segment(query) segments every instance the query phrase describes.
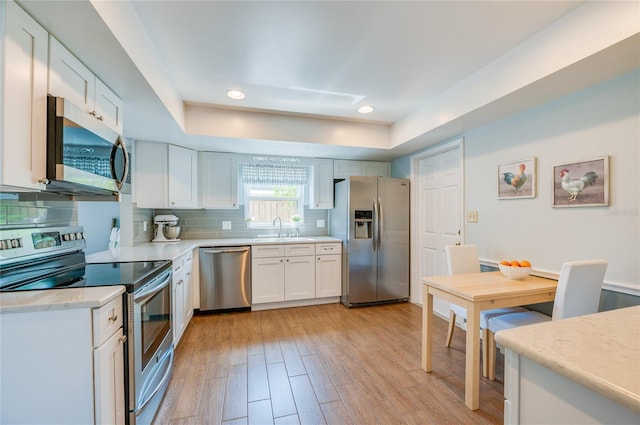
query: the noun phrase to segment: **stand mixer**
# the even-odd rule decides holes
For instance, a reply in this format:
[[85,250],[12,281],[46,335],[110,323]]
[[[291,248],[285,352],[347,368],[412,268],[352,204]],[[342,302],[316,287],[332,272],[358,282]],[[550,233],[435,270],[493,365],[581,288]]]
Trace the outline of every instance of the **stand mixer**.
[[171,215],[156,215],[154,218],[154,223],[157,227],[156,230],[155,237],[151,242],[176,242],[180,240],[176,238],[169,238],[165,237],[165,233],[164,229],[166,225],[170,227],[176,226],[179,220],[177,216]]

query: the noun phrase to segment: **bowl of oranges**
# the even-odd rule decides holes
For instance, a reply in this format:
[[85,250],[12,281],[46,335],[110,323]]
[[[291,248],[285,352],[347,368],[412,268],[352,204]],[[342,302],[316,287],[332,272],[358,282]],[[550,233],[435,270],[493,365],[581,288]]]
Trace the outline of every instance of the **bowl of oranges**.
[[524,260],[517,261],[519,260],[505,261],[507,260],[499,262],[499,267],[500,271],[504,274],[507,279],[512,280],[517,280],[522,279],[530,274],[532,269],[530,261]]

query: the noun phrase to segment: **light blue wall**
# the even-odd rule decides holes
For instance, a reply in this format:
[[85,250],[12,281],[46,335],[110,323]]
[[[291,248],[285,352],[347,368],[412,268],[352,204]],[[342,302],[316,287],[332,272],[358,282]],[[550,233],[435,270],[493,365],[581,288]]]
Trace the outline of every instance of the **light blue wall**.
[[[610,262],[605,281],[625,292],[625,288],[640,292],[640,172],[640,71],[636,71],[455,137],[464,137],[465,209],[479,211],[479,223],[465,223],[466,242],[478,244],[481,258],[497,261],[512,257],[530,259],[536,268],[557,272],[564,261],[602,257]],[[592,159],[608,155],[610,160],[609,207],[553,208],[552,203],[553,166]],[[497,164],[536,157],[538,193],[536,198],[497,200]],[[410,175],[410,155],[392,161],[392,176],[406,177]]]

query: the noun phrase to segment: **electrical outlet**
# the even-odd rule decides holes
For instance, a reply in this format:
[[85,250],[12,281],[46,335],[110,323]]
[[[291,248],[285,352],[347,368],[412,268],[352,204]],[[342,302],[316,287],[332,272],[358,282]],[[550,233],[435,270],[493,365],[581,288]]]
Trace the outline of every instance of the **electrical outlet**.
[[321,219],[319,220],[317,220],[317,227],[320,228],[324,228],[325,226],[325,220]]
[[478,221],[478,211],[476,210],[472,211],[468,211],[467,214],[467,222],[472,223],[477,223]]
[[232,226],[231,225],[231,221],[222,221],[222,229],[225,230],[231,230]]

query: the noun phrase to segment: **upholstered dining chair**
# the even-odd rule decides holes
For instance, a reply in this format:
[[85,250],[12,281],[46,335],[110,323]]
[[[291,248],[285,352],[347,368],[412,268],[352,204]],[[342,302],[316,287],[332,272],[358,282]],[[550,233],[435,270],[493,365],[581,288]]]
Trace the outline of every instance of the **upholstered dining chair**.
[[496,343],[493,335],[499,331],[527,325],[569,318],[598,312],[601,290],[608,263],[604,260],[589,260],[564,263],[561,268],[551,317],[535,311],[520,312],[491,318],[488,322],[488,337],[487,344],[489,348],[489,367],[488,376],[490,380],[495,380]]
[[[449,275],[480,272],[480,263],[476,245],[455,245],[445,246],[445,252],[448,270]],[[483,372],[483,376],[487,377],[488,369],[488,364],[487,360],[488,350],[486,342],[486,331],[489,319],[493,317],[505,314],[528,311],[527,309],[520,307],[511,307],[480,311],[480,325],[482,332]],[[450,348],[457,316],[466,319],[466,309],[455,304],[450,303],[450,314],[448,330],[445,346]]]

